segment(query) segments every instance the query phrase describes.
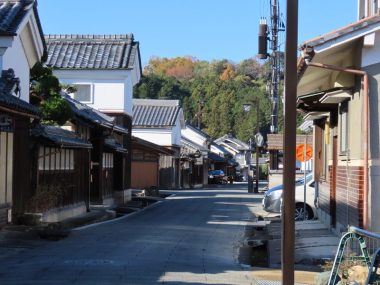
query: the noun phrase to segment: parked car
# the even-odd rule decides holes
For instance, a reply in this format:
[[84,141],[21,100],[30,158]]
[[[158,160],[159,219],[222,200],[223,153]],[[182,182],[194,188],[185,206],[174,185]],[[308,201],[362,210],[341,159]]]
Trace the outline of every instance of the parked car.
[[[316,209],[314,204],[315,194],[315,187],[314,189],[315,182],[311,173],[306,176],[306,212],[304,213],[304,177],[301,178],[295,181],[295,220],[299,221],[303,220],[304,215],[306,219],[312,219],[317,216]],[[277,213],[281,213],[283,185],[279,185],[269,189],[265,194],[262,203],[263,209],[268,212]]]
[[225,174],[223,170],[212,170],[208,171],[208,183],[211,184],[222,184],[227,182],[227,180],[225,176]]

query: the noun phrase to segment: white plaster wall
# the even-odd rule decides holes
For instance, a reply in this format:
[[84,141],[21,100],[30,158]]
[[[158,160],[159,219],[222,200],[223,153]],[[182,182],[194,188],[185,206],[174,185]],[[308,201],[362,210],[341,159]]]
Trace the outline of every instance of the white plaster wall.
[[171,146],[172,144],[172,133],[170,129],[132,129],[132,135],[134,136],[153,143],[163,146]]
[[61,83],[68,84],[93,84],[93,102],[88,104],[90,106],[101,111],[106,112],[124,113],[132,116],[132,95],[133,91],[129,75],[130,71],[108,70],[55,70],[54,73],[59,79]]
[[186,138],[200,145],[205,145],[206,140],[207,139],[198,133],[189,128],[185,128],[181,130],[181,135]]
[[115,111],[118,112],[122,112],[126,111],[124,108],[124,90],[125,84],[122,82],[111,82],[97,81],[93,83],[93,104],[91,104],[91,107],[106,112],[111,112]]
[[177,120],[176,126],[173,128],[172,133],[172,143],[170,144],[180,146],[181,144],[181,126],[179,120]]
[[133,88],[132,77],[130,76],[128,76],[125,81],[124,84],[124,109],[128,114],[132,114],[132,110],[133,102],[132,104],[133,92]]
[[375,33],[374,45],[370,47],[365,47],[363,48],[362,57],[362,67],[364,67],[370,65],[375,64],[380,62],[380,31],[379,31]]
[[25,54],[22,45],[21,41],[19,37],[15,37],[12,46],[5,51],[3,58],[3,70],[11,68],[15,71],[15,76],[19,78],[20,80],[21,95],[20,98],[25,101],[29,103],[29,92],[30,70],[29,65]]
[[223,151],[222,151],[216,146],[215,145],[211,145],[210,150],[212,152],[216,154],[220,155],[224,157]]

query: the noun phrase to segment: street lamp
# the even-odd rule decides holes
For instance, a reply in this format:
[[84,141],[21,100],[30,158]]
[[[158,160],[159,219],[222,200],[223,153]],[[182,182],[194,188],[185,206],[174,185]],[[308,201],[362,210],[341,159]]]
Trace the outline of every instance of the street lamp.
[[[260,105],[258,99],[252,100],[252,102],[256,104],[256,132],[255,136],[256,152],[256,169],[255,173],[256,185],[255,189],[253,189],[253,181],[251,171],[251,160],[252,142],[250,137],[249,144],[249,155],[248,166],[249,164],[248,173],[248,192],[250,193],[255,192],[253,193],[258,193],[259,183],[258,184],[259,176],[259,153],[260,147],[262,147],[264,142],[263,138],[259,130],[259,109]],[[243,106],[245,112],[249,112],[251,108],[252,104],[250,103],[244,103]]]
[[[249,138],[249,148],[248,155],[246,158],[246,164],[248,165],[247,169],[248,181],[248,193],[253,193],[253,179],[251,171],[251,167],[252,149],[252,138]],[[250,111],[251,107],[251,103],[245,103],[244,102],[243,107],[244,112],[248,113]]]

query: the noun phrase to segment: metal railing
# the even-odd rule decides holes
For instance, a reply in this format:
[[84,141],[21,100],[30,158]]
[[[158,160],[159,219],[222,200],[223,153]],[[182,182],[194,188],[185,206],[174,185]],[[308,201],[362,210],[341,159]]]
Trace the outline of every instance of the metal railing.
[[340,241],[329,280],[328,285],[334,285],[338,280],[338,273],[340,269],[343,276],[345,271],[340,268],[343,264],[348,265],[354,265],[358,264],[366,266],[368,269],[368,276],[365,284],[380,284],[380,274],[379,270],[380,262],[380,234],[371,232],[352,226],[348,228],[348,232],[343,235]]

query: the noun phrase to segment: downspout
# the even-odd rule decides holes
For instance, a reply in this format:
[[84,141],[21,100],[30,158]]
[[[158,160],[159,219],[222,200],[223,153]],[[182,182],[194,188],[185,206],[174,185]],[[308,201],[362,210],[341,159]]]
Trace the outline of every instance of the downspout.
[[364,118],[363,133],[364,138],[363,147],[363,152],[364,168],[363,172],[364,176],[363,189],[363,228],[368,230],[368,160],[369,154],[368,149],[368,145],[369,137],[368,139],[369,121],[368,117],[369,109],[369,83],[368,74],[364,71],[355,69],[340,67],[332,65],[319,63],[310,62],[308,59],[304,58],[305,62],[308,66],[326,69],[337,71],[344,72],[356,75],[362,77],[363,91],[363,114]]

